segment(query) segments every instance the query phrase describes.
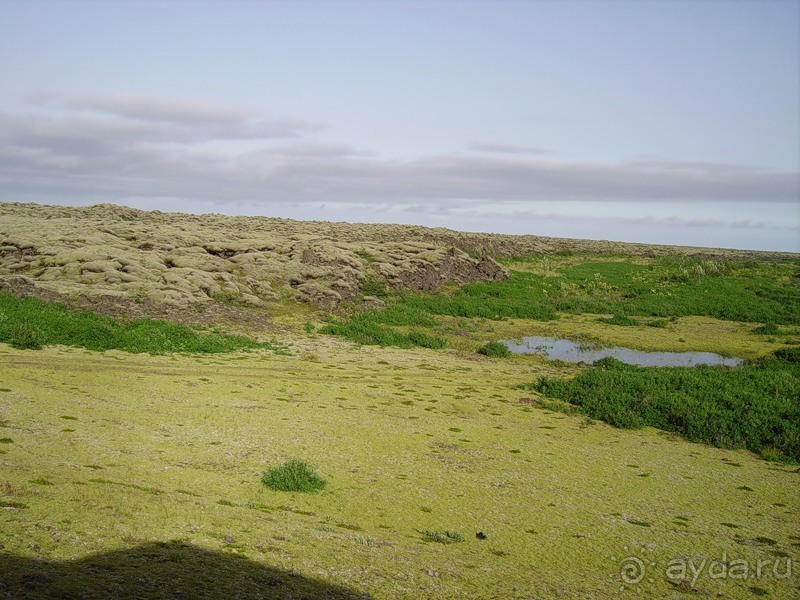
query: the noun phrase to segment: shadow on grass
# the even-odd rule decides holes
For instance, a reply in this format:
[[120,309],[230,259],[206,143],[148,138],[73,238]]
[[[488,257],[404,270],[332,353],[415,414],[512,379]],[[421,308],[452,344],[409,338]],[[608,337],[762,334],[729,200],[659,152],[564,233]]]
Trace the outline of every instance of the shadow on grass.
[[119,599],[133,598],[242,599],[359,599],[369,598],[368,594],[305,577],[232,554],[215,552],[179,542],[145,544],[131,549],[110,552],[62,562],[26,558],[0,551],[0,598]]

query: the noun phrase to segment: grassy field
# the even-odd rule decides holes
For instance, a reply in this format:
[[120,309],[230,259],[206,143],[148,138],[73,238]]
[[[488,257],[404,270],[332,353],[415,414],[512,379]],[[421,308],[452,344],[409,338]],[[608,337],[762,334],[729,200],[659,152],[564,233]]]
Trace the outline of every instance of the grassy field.
[[[91,597],[177,596],[176,591],[207,597],[360,597],[391,598],[672,597],[690,583],[698,594],[742,598],[764,595],[782,599],[799,593],[797,578],[780,578],[800,547],[800,477],[794,468],[764,461],[751,454],[694,444],[651,429],[620,430],[590,419],[536,408],[537,394],[514,387],[539,376],[564,376],[581,370],[530,357],[491,358],[448,350],[354,347],[330,337],[298,337],[291,357],[256,351],[245,354],[153,356],[112,351],[98,353],[61,347],[32,351],[0,347],[2,551],[0,555],[0,597],[63,597],[88,589]],[[273,491],[261,483],[265,471],[294,457],[313,463],[328,485],[314,494]],[[760,579],[712,578],[706,570],[684,584],[669,564],[673,561],[745,561],[752,569],[762,561]],[[635,560],[642,560],[647,574],[639,583],[625,583],[620,570]]]
[[266,348],[281,351],[281,345],[267,342],[258,342],[244,336],[199,331],[195,328],[162,320],[144,319],[122,322],[87,311],[78,312],[69,310],[63,305],[34,298],[21,298],[7,292],[0,291],[0,341],[19,349],[40,349],[45,345],[58,345],[75,346],[100,351],[115,349],[136,353],[144,352],[154,354],[174,352],[205,353],[224,353],[247,349]]
[[[800,261],[794,256],[463,234],[441,230],[148,213],[116,207],[65,208],[1,205],[0,282],[15,291],[97,308],[110,318],[0,291],[0,598],[574,598],[799,597],[800,549],[800,392],[796,358],[800,341]],[[596,366],[561,363],[533,355],[508,355],[502,342],[530,335],[565,337],[590,345],[615,345],[644,350],[713,352],[749,360],[739,368],[641,369],[606,361]],[[479,282],[483,267],[508,270],[509,278]],[[488,255],[504,257],[501,265],[480,263]]]
[[[414,340],[394,330],[393,325],[435,328],[442,325],[441,316],[495,321],[507,319],[554,320],[561,314],[611,314],[604,322],[615,325],[632,326],[640,323],[634,317],[650,318],[642,323],[665,328],[668,319],[690,316],[704,316],[731,321],[768,324],[775,329],[780,325],[800,325],[800,265],[796,260],[783,262],[625,257],[609,260],[608,256],[574,255],[570,256],[543,256],[503,261],[510,271],[508,280],[472,283],[447,291],[424,295],[399,294],[385,310],[360,312],[327,325],[324,331],[363,343],[408,346],[415,345]],[[428,336],[417,345],[430,347]]]

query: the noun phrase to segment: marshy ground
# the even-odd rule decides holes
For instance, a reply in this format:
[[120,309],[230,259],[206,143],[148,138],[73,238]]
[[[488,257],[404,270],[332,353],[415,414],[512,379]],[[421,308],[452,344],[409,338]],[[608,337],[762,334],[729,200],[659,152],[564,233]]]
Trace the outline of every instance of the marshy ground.
[[[212,356],[155,356],[61,348],[36,351],[2,350],[3,517],[3,583],[12,596],[78,592],[88,580],[100,596],[116,589],[131,592],[150,571],[160,572],[159,551],[137,561],[118,559],[153,544],[179,542],[226,566],[213,584],[235,595],[251,589],[255,565],[378,597],[616,597],[625,592],[665,597],[680,591],[681,580],[664,575],[670,559],[717,560],[772,561],[759,580],[696,578],[695,592],[745,598],[762,591],[778,598],[798,593],[797,580],[780,578],[800,546],[800,477],[795,466],[767,462],[748,452],[700,446],[652,429],[620,430],[582,416],[568,416],[534,407],[530,394],[513,387],[538,375],[564,372],[535,357],[515,357],[502,361],[447,351],[355,347],[329,338],[313,337],[292,357],[267,352]],[[316,494],[274,492],[259,481],[266,468],[296,455],[311,460],[330,483]],[[32,560],[62,561],[83,560],[62,570],[70,577],[37,579]],[[634,586],[622,582],[619,568],[628,556],[644,561],[647,576]],[[422,531],[459,531],[464,542],[445,544],[424,540]],[[204,581],[197,572],[179,570],[180,589],[193,590]],[[90,569],[93,555],[104,569]]]
[[[151,322],[122,329],[89,316],[72,319],[14,308],[12,296],[3,296],[0,336],[28,350],[0,345],[0,597],[476,598],[761,597],[784,598],[800,596],[800,471],[794,453],[796,424],[787,428],[780,446],[761,453],[697,443],[655,428],[619,429],[581,413],[560,411],[531,383],[585,376],[594,367],[549,361],[535,354],[492,358],[476,353],[484,341],[543,335],[650,350],[705,351],[758,360],[800,343],[796,257],[778,261],[708,258],[685,261],[659,255],[572,254],[501,258],[511,242],[500,235],[495,249],[510,279],[411,294],[362,276],[386,308],[363,313],[361,294],[333,316],[291,297],[293,287],[285,282],[271,286],[283,297],[266,306],[224,305],[254,315],[253,320],[219,326],[261,339],[248,350],[213,353],[232,340],[221,335],[211,347],[195,344],[194,334]],[[64,288],[49,265],[65,248],[25,254],[27,241],[18,241],[4,258],[40,292],[78,289],[99,272],[64,269]],[[328,484],[314,493],[274,491],[261,483],[265,471],[295,457],[312,463]],[[779,393],[790,409],[798,403],[796,367],[779,372]],[[187,339],[182,354],[142,345],[140,334],[149,340]],[[180,285],[181,298],[213,308],[187,311],[207,320],[216,305]],[[91,340],[52,337],[88,328]],[[93,351],[63,344],[132,349]],[[230,281],[238,285],[248,277],[239,271]],[[169,290],[165,279],[150,290]]]

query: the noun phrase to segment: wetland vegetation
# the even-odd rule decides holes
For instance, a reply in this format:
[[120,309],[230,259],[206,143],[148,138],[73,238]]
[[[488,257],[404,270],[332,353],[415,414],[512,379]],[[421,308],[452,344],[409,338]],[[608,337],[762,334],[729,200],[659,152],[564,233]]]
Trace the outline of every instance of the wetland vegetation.
[[800,348],[794,347],[740,367],[712,366],[682,367],[636,367],[608,357],[598,361],[594,367],[569,380],[552,377],[541,377],[536,382],[521,385],[521,389],[534,390],[562,402],[547,402],[550,409],[570,411],[576,409],[592,417],[622,428],[650,426],[666,431],[678,433],[695,442],[703,442],[726,448],[746,448],[772,460],[800,462]]
[[281,345],[269,342],[258,342],[244,336],[205,331],[165,320],[144,318],[121,322],[110,317],[87,311],[70,310],[60,303],[50,302],[33,297],[21,298],[8,292],[0,291],[0,342],[19,349],[40,349],[46,345],[76,346],[98,351],[117,349],[135,353],[142,352],[157,354],[176,352],[199,353],[225,353],[249,349],[266,348],[278,351],[285,350]]
[[347,319],[328,326],[325,331],[360,342],[390,345],[414,343],[406,338],[394,339],[386,326],[408,326],[434,328],[441,324],[436,317],[479,318],[489,320],[519,319],[554,320],[561,314],[612,314],[599,320],[610,325],[666,327],[668,319],[690,316],[705,316],[734,321],[765,324],[767,331],[778,331],[777,325],[800,325],[800,261],[777,262],[749,260],[665,258],[617,257],[572,254],[568,256],[534,256],[501,261],[510,271],[510,277],[503,281],[470,283],[444,292],[424,295],[399,294],[388,308],[378,311],[358,312]]

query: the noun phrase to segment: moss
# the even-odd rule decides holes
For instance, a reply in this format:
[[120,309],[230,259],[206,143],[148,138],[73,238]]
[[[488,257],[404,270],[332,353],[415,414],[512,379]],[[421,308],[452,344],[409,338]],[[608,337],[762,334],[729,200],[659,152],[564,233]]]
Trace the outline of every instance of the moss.
[[[615,327],[596,321],[603,311],[564,315],[547,322],[516,317],[425,315],[413,310],[395,312],[387,325],[405,336],[414,328],[439,337],[447,328],[447,350],[360,347],[326,336],[288,338],[289,332],[320,320],[311,305],[299,305],[287,275],[301,272],[316,285],[344,297],[368,261],[356,253],[363,247],[374,258],[370,266],[393,287],[408,272],[432,273],[451,247],[474,255],[533,256],[506,266],[575,286],[590,252],[603,252],[603,278],[580,292],[594,303],[605,293],[618,293],[657,256],[688,250],[462,233],[439,229],[357,225],[149,213],[111,206],[71,208],[0,204],[1,247],[21,244],[0,259],[0,277],[30,276],[36,292],[84,295],[97,302],[105,296],[136,294],[143,310],[157,300],[177,307],[206,306],[210,284],[262,298],[296,352],[290,356],[267,354],[162,357],[50,347],[35,353],[2,348],[3,414],[13,429],[13,444],[4,446],[0,497],[5,513],[0,588],[10,576],[21,587],[25,575],[94,573],[106,591],[128,580],[144,587],[164,580],[176,590],[205,589],[209,573],[228,584],[226,596],[334,597],[343,586],[370,597],[516,597],[534,592],[541,597],[619,598],[618,558],[634,554],[662,566],[675,556],[735,557],[756,563],[768,551],[791,552],[796,546],[796,473],[785,465],[763,462],[747,452],[718,449],[670,438],[651,429],[620,431],[598,422],[588,428],[584,416],[558,414],[539,396],[523,404],[513,385],[543,376],[578,374],[583,368],[517,355],[498,362],[473,355],[485,339],[511,339],[519,334],[585,336],[597,342],[654,350],[710,350],[754,359],[798,337],[797,326],[780,324],[785,333],[776,343],[752,332],[754,325],[714,317],[635,315],[644,322],[667,320],[667,327]],[[261,486],[259,476],[287,456],[311,457],[333,483],[317,494],[291,495]],[[727,274],[701,262],[684,283],[669,279],[664,285],[725,285]],[[702,581],[704,593],[743,599],[756,593],[729,578]],[[659,576],[641,582],[640,593],[651,598],[673,596],[676,588]],[[423,542],[421,531],[458,533],[466,541],[447,545]],[[782,580],[764,578],[757,586],[774,597],[792,595]],[[757,264],[774,281],[781,281],[787,263]],[[115,268],[81,275],[81,265],[94,260]],[[85,593],[66,578],[68,587],[52,592],[69,597]],[[61,434],[62,415],[76,416],[75,429]],[[678,278],[691,263],[664,264]],[[129,595],[160,592],[154,587],[133,589]]]
[[[7,350],[0,365],[0,377],[15,393],[2,396],[15,432],[0,487],[0,501],[22,504],[4,524],[4,555],[29,556],[34,544],[55,560],[79,560],[90,552],[114,551],[129,540],[178,540],[213,551],[236,550],[264,568],[294,568],[297,574],[356,589],[378,598],[397,597],[435,582],[434,597],[457,598],[474,589],[513,598],[519,590],[537,589],[542,596],[617,597],[620,582],[606,583],[625,545],[633,555],[646,543],[649,558],[661,565],[677,555],[731,556],[756,561],[766,543],[736,544],[766,536],[781,543],[797,532],[795,515],[774,504],[794,505],[794,476],[788,468],[761,461],[746,452],[716,449],[664,437],[653,430],[619,431],[600,423],[581,429],[585,417],[557,415],[537,408],[519,412],[514,384],[551,371],[553,366],[537,360],[477,361],[446,349],[423,361],[416,350],[360,348],[319,336],[312,343],[327,358],[322,363],[303,361],[300,356],[176,357],[168,362],[158,357],[48,347],[36,354]],[[311,457],[332,483],[319,494],[288,496],[260,485],[258,476],[287,455]],[[421,532],[457,531],[466,541],[448,545],[423,542]],[[712,593],[742,598],[735,581],[705,581]],[[673,593],[669,583],[655,578],[646,591],[657,598]],[[75,416],[80,427],[65,444],[61,415]],[[398,386],[415,392],[414,405],[395,403]],[[782,581],[765,580],[758,583],[780,598]],[[677,515],[691,517],[689,539],[686,528],[670,525]],[[469,432],[470,444],[458,443],[450,427]],[[475,532],[484,532],[492,546],[475,540]],[[92,551],[84,547],[85,532],[91,531]],[[83,395],[71,390],[79,376]],[[57,485],[30,484],[32,480],[49,480]],[[443,574],[438,578],[426,574],[433,568]],[[734,492],[738,485],[754,490]]]

